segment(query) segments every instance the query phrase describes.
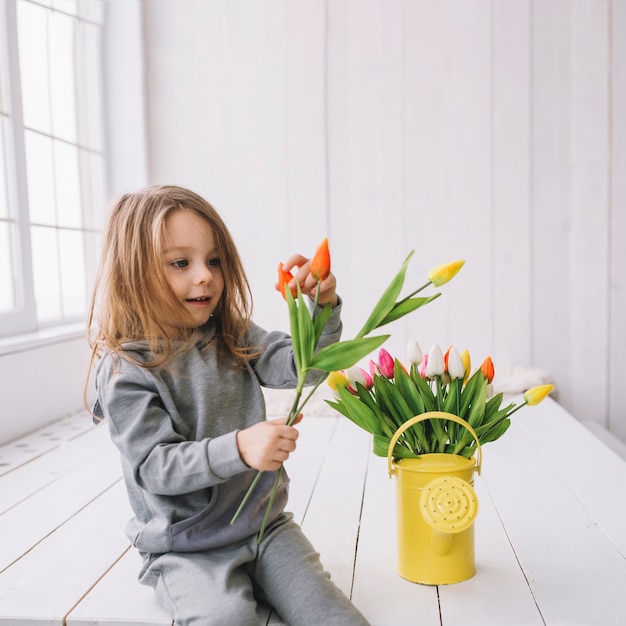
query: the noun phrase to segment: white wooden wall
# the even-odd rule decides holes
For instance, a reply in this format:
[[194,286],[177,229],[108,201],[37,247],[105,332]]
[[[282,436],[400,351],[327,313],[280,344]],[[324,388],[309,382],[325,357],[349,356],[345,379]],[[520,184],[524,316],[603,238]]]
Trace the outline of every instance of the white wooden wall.
[[407,253],[415,249],[408,283],[417,287],[434,264],[465,258],[466,266],[433,305],[396,324],[388,348],[402,358],[407,337],[415,337],[426,350],[434,342],[470,350],[476,366],[489,353],[499,369],[515,364],[545,369],[557,383],[560,402],[579,418],[597,420],[626,441],[626,393],[621,374],[626,337],[626,2],[615,0],[149,0],[144,2],[147,111],[151,181],[187,185],[212,201],[228,222],[240,247],[255,292],[255,319],[266,326],[286,326],[285,304],[273,291],[276,264],[296,250],[310,255],[319,241],[328,234],[345,311],[346,338],[356,331]]

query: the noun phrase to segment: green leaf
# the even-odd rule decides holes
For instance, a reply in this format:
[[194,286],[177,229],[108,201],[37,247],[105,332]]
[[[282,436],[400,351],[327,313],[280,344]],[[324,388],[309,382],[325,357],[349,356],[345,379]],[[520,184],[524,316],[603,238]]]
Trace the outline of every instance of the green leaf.
[[510,426],[510,419],[506,419],[490,430],[484,436],[480,438],[481,445],[489,442],[494,441],[503,435]]
[[480,382],[485,379],[481,370],[477,370],[470,378],[464,388],[461,394],[460,411],[460,416],[467,420],[467,415],[470,405],[473,401],[476,390]]
[[290,289],[286,288],[285,291],[285,298],[287,303],[290,323],[290,330],[294,354],[294,361],[299,372],[303,369],[302,356],[302,349],[300,343],[300,334],[298,331],[298,308],[296,302]]
[[404,284],[405,276],[409,261],[414,253],[412,250],[403,263],[400,270],[393,279],[377,303],[363,327],[356,336],[362,337],[368,334],[373,330],[379,327],[383,321],[389,314],[394,306]]
[[384,413],[380,409],[371,393],[360,383],[356,381],[356,389],[359,399],[371,409],[380,425],[382,431],[391,438],[395,431],[395,426]]
[[440,292],[428,297],[410,298],[396,303],[389,313],[387,315],[377,326],[380,327],[401,318],[434,300],[440,296]]
[[413,381],[401,366],[398,360],[396,358],[394,365],[394,379],[397,387],[409,406],[413,416],[424,413],[424,403]]
[[350,420],[349,410],[340,402],[336,402],[326,399],[325,398],[325,402],[332,408]]
[[391,393],[386,384],[387,380],[377,375],[374,379],[374,388],[377,402],[382,412],[390,416],[395,424],[396,430],[408,419],[404,417],[398,407],[393,401]]
[[[391,439],[378,435],[374,435],[373,440],[373,453],[378,456],[387,458],[388,454],[388,450]],[[405,447],[397,443],[396,443],[392,452],[392,457],[397,458],[418,458],[419,455]]]
[[348,413],[347,417],[363,429],[373,434],[380,433],[380,426],[378,421],[369,407],[361,402],[358,398],[354,396],[345,388],[339,387],[337,390],[341,400]]
[[301,357],[302,369],[306,369],[311,361],[315,347],[315,334],[310,312],[302,294],[298,287],[298,305],[297,309],[299,342],[301,353]]
[[332,312],[332,307],[328,302],[314,317],[313,324],[314,322],[314,328],[315,344],[316,346],[320,338],[325,325],[329,318]]
[[485,412],[485,407],[487,388],[487,379],[483,378],[482,384],[478,384],[478,388],[475,393],[467,420],[470,426],[474,428],[478,427],[482,422]]
[[422,400],[424,404],[425,412],[429,412],[437,410],[436,399],[434,394],[428,382],[424,379],[418,374],[414,379],[414,381],[419,391]]
[[316,353],[313,357],[309,365],[310,368],[328,372],[346,369],[356,364],[359,360],[363,358],[379,347],[388,339],[390,335],[383,335],[374,337],[358,338],[339,342],[325,347]]

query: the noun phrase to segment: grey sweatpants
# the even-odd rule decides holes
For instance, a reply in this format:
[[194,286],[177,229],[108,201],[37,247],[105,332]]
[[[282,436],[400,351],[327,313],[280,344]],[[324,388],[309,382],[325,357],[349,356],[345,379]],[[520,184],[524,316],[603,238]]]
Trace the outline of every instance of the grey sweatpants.
[[167,553],[147,557],[139,581],[154,587],[160,603],[171,613],[177,626],[258,626],[256,597],[261,597],[274,607],[289,626],[367,626],[368,622],[335,585],[323,569],[319,556],[296,523],[286,514],[268,528],[262,543],[258,546],[255,536],[228,546],[201,552],[181,553]]

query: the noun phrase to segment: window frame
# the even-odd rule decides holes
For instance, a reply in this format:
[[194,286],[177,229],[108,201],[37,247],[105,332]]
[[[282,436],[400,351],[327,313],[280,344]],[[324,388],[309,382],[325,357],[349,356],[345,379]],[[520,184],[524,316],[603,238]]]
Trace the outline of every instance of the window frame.
[[[26,155],[26,132],[32,130],[25,126],[23,116],[19,52],[17,0],[5,0],[0,15],[0,29],[5,36],[1,38],[2,88],[7,97],[8,123],[4,123],[6,131],[2,148],[5,152],[6,189],[10,228],[13,232],[11,256],[14,294],[14,309],[0,312],[0,338],[26,334],[59,326],[73,326],[84,321],[84,313],[66,314],[61,309],[61,316],[44,321],[38,318],[37,310],[31,236],[32,223],[29,208],[27,160]],[[99,149],[95,149],[81,138],[81,126],[94,115],[88,102],[91,95],[87,83],[89,76],[83,59],[77,53],[74,66],[74,79],[76,83],[76,115],[76,146],[78,161],[81,226],[75,230],[80,232],[83,242],[83,253],[85,308],[88,304],[89,286],[93,281],[97,264],[95,249],[99,249],[99,239],[103,224],[107,190],[107,163],[104,110],[100,108],[96,115],[101,137]],[[103,57],[104,19],[96,24],[100,27],[98,53],[95,59],[101,69],[97,77],[96,95],[102,107],[103,79],[102,69]],[[68,14],[76,20],[75,38],[85,44],[85,24],[91,20],[80,13],[80,0],[76,15]],[[29,0],[46,10],[55,11],[54,3]],[[53,143],[59,140],[52,131],[49,136]],[[99,169],[99,175],[92,170],[94,162]],[[60,224],[56,224],[55,230],[65,230]]]

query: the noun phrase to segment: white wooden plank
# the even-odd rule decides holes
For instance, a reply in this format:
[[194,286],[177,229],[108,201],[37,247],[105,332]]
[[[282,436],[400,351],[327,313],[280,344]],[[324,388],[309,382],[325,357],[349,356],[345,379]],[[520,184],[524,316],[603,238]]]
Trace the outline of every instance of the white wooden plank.
[[46,425],[29,434],[8,443],[0,446],[0,475],[5,474],[47,452],[94,428],[91,418],[86,412],[82,411],[67,416]]
[[572,389],[564,365],[578,358],[577,342],[572,344],[565,321],[570,315],[571,283],[564,278],[570,276],[568,227],[570,216],[570,87],[570,24],[572,3],[567,0],[551,0],[531,3],[532,17],[531,43],[533,87],[531,96],[532,122],[532,224],[531,238],[533,249],[531,272],[532,365],[552,374],[562,395],[567,397]]
[[600,440],[590,436],[587,429],[550,397],[539,405],[523,409],[514,418],[521,428],[529,435],[537,449],[541,451],[579,500],[588,513],[626,558],[626,508],[617,493],[626,485],[626,462]]
[[320,417],[305,418],[298,426],[299,436],[296,451],[291,455],[285,466],[291,480],[287,510],[294,514],[294,519],[301,524],[303,520],[319,476],[320,471],[326,457],[330,441],[337,426],[338,418]]
[[622,358],[626,344],[626,274],[623,270],[626,266],[626,247],[624,243],[626,236],[626,35],[626,4],[621,2],[611,4],[612,15],[611,34],[610,41],[613,47],[611,55],[612,63],[612,94],[611,111],[612,135],[611,148],[612,152],[611,197],[610,217],[611,223],[610,264],[610,323],[608,348],[609,370],[609,406],[608,429],[626,443],[626,397],[622,377]]
[[338,423],[324,461],[313,495],[302,524],[304,532],[320,554],[323,565],[330,574],[336,585],[349,597],[352,583],[352,576],[359,524],[365,471],[371,448],[370,435],[342,417]]
[[530,213],[531,113],[529,106],[530,98],[530,3],[526,0],[511,0],[493,3],[493,159],[492,163],[493,205],[493,279],[494,337],[490,352],[497,367],[531,363],[530,343],[530,290],[531,244],[530,239],[531,217]]
[[[466,264],[458,278],[442,288],[443,297],[417,314],[411,326],[420,328],[419,337],[414,330],[413,335],[427,350],[433,342],[446,347],[452,342],[461,351],[468,349],[477,360],[485,355],[492,347],[493,293],[485,272],[493,265],[492,242],[494,238],[491,193],[492,186],[491,69],[491,3],[483,1],[464,3],[421,1],[405,4],[406,78],[404,151],[406,162],[406,229],[416,240],[418,276],[425,276],[432,265],[466,258]],[[480,301],[480,306],[466,306]]]
[[[327,204],[326,119],[325,83],[326,59],[324,51],[326,32],[325,4],[312,0],[285,3],[284,36],[285,40],[284,79],[285,116],[284,120],[286,183],[286,213],[285,218],[288,228],[287,240],[304,254],[311,255],[324,237],[329,235]],[[286,254],[292,254],[291,248],[287,249],[286,242],[277,240],[280,249]]]
[[[136,579],[141,566],[141,559],[138,553],[131,547],[113,567],[67,616],[66,626],[89,626],[106,623],[118,626],[169,626],[173,623],[170,616],[159,604],[151,588],[140,584]],[[260,605],[257,612],[260,624],[267,624],[269,611],[267,605]]]
[[20,464],[16,470],[0,476],[0,514],[19,503],[57,479],[70,469],[90,460],[101,451],[112,446],[106,426],[100,428],[92,427],[88,432],[68,442],[63,442],[55,448],[27,463]]
[[[584,289],[572,288],[568,309],[569,315],[569,341],[578,354],[585,354],[585,359],[573,358],[569,363],[571,387],[561,402],[572,412],[606,425],[608,409],[608,361],[606,355],[609,332],[609,269],[610,257],[607,253],[610,241],[608,157],[610,137],[609,106],[609,49],[606,36],[609,31],[609,4],[601,0],[580,0],[572,4],[570,81],[571,85],[571,132],[570,136],[572,177],[570,202],[569,281],[572,286],[585,285]],[[590,362],[595,364],[593,368],[587,367]]]
[[0,624],[37,624],[41,626],[62,624],[63,618],[101,576],[127,550],[128,542],[118,520],[119,511],[128,506],[124,487],[120,482],[111,488],[41,542],[0,575]]
[[[534,442],[514,420],[506,435],[486,448],[483,475],[539,608],[546,624],[624,624],[626,617],[626,559],[589,514],[572,489],[571,483],[555,471],[549,456],[537,448]],[[567,445],[567,431],[551,445]],[[585,458],[579,458],[580,463],[585,464]]]
[[468,580],[457,584],[439,586],[442,621],[443,626],[502,626],[502,624],[533,625],[540,626],[544,623],[527,582],[510,544],[504,527],[492,500],[485,482],[479,477],[475,477],[474,487],[479,499],[479,514],[474,523],[476,572],[475,576]]
[[43,490],[37,492],[0,516],[0,535],[2,539],[0,546],[0,571],[6,568],[75,514],[115,483],[121,480],[121,472],[116,451],[112,447],[104,450],[91,459],[89,463],[73,468]]
[[104,577],[80,602],[69,614],[66,621],[67,626],[89,626],[96,623],[112,623],[118,626],[171,626],[173,620],[158,603],[152,589],[139,583],[137,577],[141,564],[141,557],[131,547]]
[[402,61],[401,4],[396,0],[351,0],[347,2],[328,2],[328,58],[327,67],[329,195],[332,239],[335,243],[333,262],[340,292],[345,296],[344,323],[346,337],[351,337],[360,329],[372,308],[397,270],[409,250],[400,244],[404,238],[402,179]]
[[373,626],[385,626],[411,623],[440,624],[437,587],[415,584],[400,577],[397,573],[395,522],[395,491],[393,481],[388,477],[386,460],[370,453],[367,474],[353,584],[352,601],[363,613]]

